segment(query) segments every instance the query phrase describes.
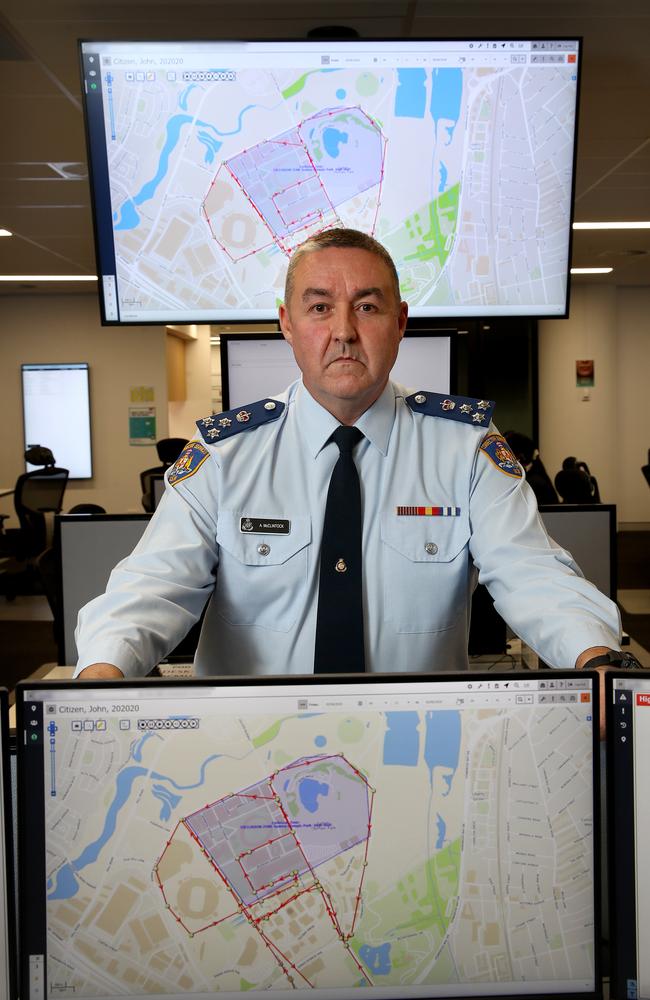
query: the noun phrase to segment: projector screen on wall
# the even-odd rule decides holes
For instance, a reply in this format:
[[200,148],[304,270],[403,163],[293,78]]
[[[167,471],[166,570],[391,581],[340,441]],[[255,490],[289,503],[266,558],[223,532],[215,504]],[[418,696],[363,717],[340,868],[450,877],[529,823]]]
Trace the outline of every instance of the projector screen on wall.
[[[68,469],[70,479],[84,479],[92,477],[92,464],[89,385],[89,368],[87,363],[22,364],[22,383],[25,450],[34,445],[45,446],[52,451],[57,466]],[[26,463],[26,472],[38,467]]]
[[567,310],[576,124],[581,51],[579,39],[469,39],[463,40],[216,42],[81,42],[81,57],[100,294],[105,324],[247,322],[275,318],[290,254],[307,237],[331,227],[355,227],[378,237],[396,261],[403,297],[410,302],[412,321],[443,317],[564,316]]

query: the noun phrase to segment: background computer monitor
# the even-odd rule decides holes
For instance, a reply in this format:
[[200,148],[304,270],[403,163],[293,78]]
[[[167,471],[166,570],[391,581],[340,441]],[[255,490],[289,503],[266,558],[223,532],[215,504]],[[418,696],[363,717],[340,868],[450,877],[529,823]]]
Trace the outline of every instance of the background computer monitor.
[[297,245],[322,230],[346,225],[375,235],[391,252],[413,317],[565,316],[567,309],[578,92],[582,50],[578,39],[460,39],[220,41],[82,41],[80,52],[102,314],[105,323],[208,323],[275,319],[288,259]]
[[616,505],[604,504],[570,505],[561,504],[557,505],[541,505],[539,510],[547,532],[558,544],[569,551],[587,579],[611,599],[616,600],[617,592],[617,544]]
[[14,998],[16,994],[16,947],[15,924],[16,916],[13,860],[14,856],[13,843],[14,830],[12,820],[12,791],[10,759],[8,702],[8,693],[6,689],[0,689],[0,897],[0,997]]
[[607,722],[607,779],[610,933],[612,955],[609,993],[614,997],[650,1000],[650,951],[648,947],[648,928],[650,924],[650,875],[647,858],[650,835],[650,787],[648,783],[648,763],[650,759],[650,673],[642,671],[618,671],[606,674]]
[[33,1000],[29,959],[43,955],[45,995],[62,982],[76,998],[121,995],[273,996],[286,1000],[302,989],[323,1000],[347,1000],[358,992],[377,998],[534,996],[593,997],[600,993],[598,950],[598,871],[594,864],[598,678],[591,674],[555,671],[552,689],[542,674],[384,675],[173,682],[26,683],[18,691],[19,777],[21,820],[21,928],[24,1000]]
[[[227,334],[220,335],[220,346],[223,410],[245,405],[255,400],[280,393],[301,375],[291,347],[281,334]],[[397,359],[389,377],[408,388],[422,388],[446,394],[454,391],[456,378],[456,330],[427,331],[408,331],[401,343]]]
[[[49,448],[53,453],[57,466],[69,469],[69,479],[86,479],[92,477],[92,460],[89,383],[89,367],[87,363],[45,363],[41,364],[25,364],[21,366],[25,450],[36,444]],[[26,472],[38,467],[26,463]]]

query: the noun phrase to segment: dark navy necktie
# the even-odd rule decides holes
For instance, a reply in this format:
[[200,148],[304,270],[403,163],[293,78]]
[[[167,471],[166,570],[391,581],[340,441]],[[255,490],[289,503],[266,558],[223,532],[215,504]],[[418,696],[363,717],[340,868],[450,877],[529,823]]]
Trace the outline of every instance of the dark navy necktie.
[[321,552],[314,666],[314,673],[361,672],[365,671],[362,588],[362,520],[360,482],[351,451],[364,436],[356,427],[340,426],[329,438],[339,447],[339,456],[331,475],[326,504]]

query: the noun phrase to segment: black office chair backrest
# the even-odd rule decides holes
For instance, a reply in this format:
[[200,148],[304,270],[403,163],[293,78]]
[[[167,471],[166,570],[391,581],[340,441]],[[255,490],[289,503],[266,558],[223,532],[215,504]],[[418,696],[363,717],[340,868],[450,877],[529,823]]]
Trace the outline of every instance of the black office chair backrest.
[[22,533],[21,546],[23,558],[32,558],[42,553],[49,543],[54,514],[60,513],[69,474],[69,470],[54,466],[22,474],[17,480],[14,496],[14,502]]
[[148,513],[152,513],[155,508],[155,498],[153,488],[153,477],[161,475],[174,463],[187,443],[188,439],[178,438],[166,438],[159,440],[156,444],[158,455],[163,464],[143,470],[140,474],[140,478],[143,509]]

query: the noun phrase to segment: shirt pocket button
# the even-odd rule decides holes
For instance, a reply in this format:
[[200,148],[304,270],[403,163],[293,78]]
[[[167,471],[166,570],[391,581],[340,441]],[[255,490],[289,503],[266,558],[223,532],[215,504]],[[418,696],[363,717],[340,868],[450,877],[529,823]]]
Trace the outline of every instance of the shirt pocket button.
[[438,547],[436,543],[429,541],[425,543],[424,548],[428,555],[436,555],[438,551]]

